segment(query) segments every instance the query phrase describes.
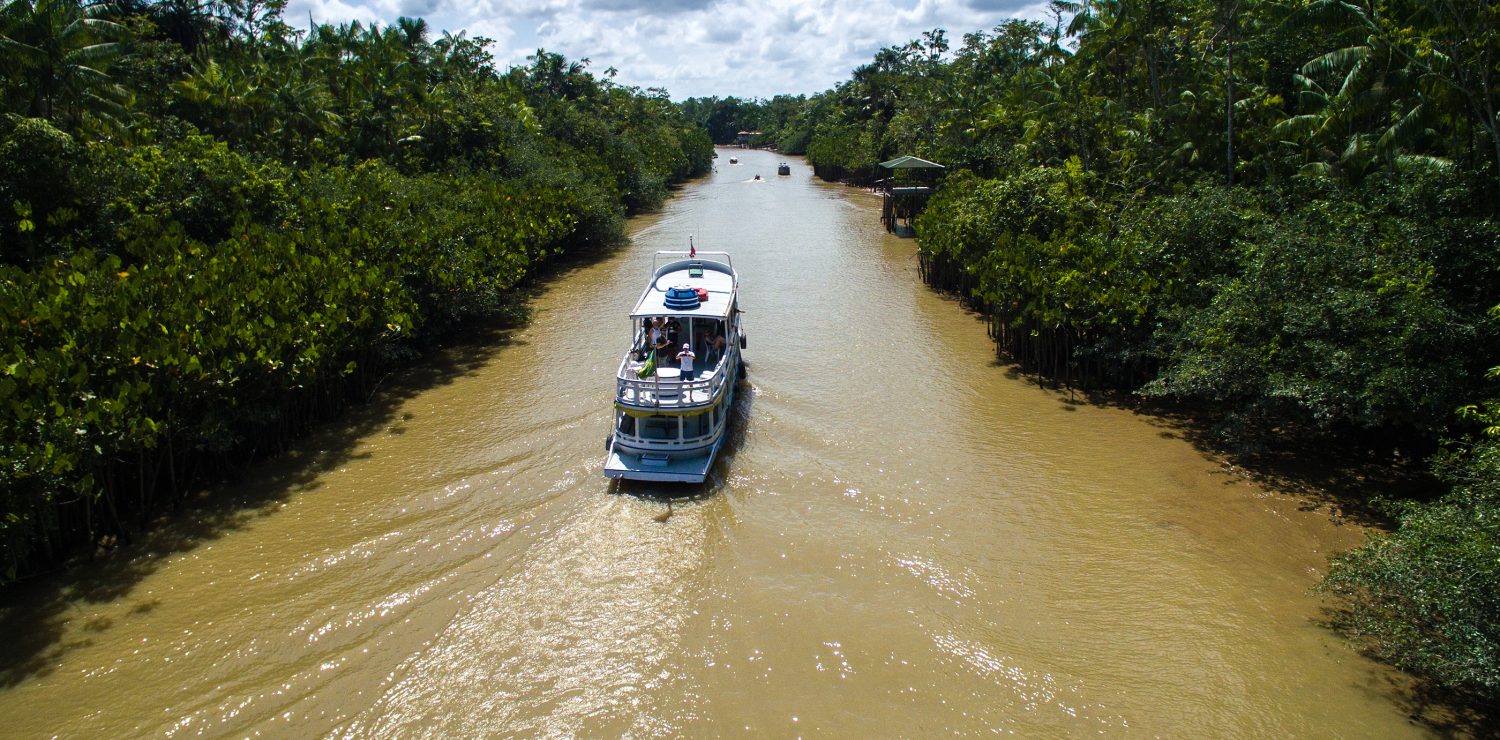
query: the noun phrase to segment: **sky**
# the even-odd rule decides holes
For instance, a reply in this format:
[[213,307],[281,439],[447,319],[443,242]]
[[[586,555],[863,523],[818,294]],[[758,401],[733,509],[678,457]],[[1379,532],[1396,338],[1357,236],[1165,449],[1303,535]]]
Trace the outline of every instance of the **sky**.
[[491,50],[500,69],[523,64],[540,47],[574,61],[590,59],[589,69],[597,75],[614,66],[619,84],[666,89],[673,100],[704,96],[766,98],[779,94],[815,94],[849,78],[853,68],[869,62],[880,48],[903,44],[934,28],[945,28],[951,46],[960,46],[965,33],[990,29],[1009,18],[1043,18],[1046,0],[748,0],[740,3],[729,0],[290,0],[282,18],[293,27],[305,26],[309,19],[321,23],[359,22],[389,25],[402,16],[426,18],[435,38],[444,31],[493,39]]

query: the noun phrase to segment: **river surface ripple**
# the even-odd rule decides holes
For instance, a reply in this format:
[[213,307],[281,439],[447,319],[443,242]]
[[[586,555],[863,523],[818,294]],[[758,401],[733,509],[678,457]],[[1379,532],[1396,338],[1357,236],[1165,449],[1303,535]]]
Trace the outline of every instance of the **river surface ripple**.
[[[995,361],[981,321],[919,283],[914,243],[883,232],[874,195],[815,181],[801,159],[724,148],[714,175],[687,186],[658,214],[631,221],[632,245],[554,280],[535,302],[535,318],[503,343],[459,349],[390,381],[377,400],[217,497],[239,505],[207,507],[147,539],[149,554],[18,592],[0,613],[8,629],[0,706],[6,736],[713,736],[717,735],[912,736],[995,733],[1048,737],[1104,733],[1178,737],[1394,737],[1420,735],[1392,698],[1391,676],[1321,628],[1313,588],[1331,553],[1358,543],[1363,534],[1292,497],[1247,483],[1197,451],[1164,422],[1037,388]],[[750,367],[729,443],[708,484],[666,510],[656,487],[612,485],[600,475],[616,365],[629,337],[625,315],[644,285],[655,249],[685,249],[691,234],[700,248],[729,250],[742,279]],[[780,159],[792,161],[791,177],[775,175]]]

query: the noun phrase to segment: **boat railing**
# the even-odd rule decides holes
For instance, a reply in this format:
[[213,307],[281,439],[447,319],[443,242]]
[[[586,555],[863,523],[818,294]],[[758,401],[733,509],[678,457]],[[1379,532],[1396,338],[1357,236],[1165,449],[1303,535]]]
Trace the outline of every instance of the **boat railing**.
[[655,252],[653,259],[653,274],[659,273],[662,265],[661,258],[666,257],[671,258],[670,262],[694,259],[703,259],[709,261],[718,261],[733,270],[733,266],[729,253],[721,251],[715,251],[697,250],[692,252],[686,251],[667,251],[663,250]]
[[[678,408],[710,405],[721,389],[728,376],[727,369],[733,353],[726,353],[706,375],[687,381],[678,379],[664,380],[655,375],[639,378],[631,365],[631,354],[624,355],[617,371],[617,401],[630,406],[645,408],[661,407]],[[702,400],[697,400],[693,394],[703,390]]]

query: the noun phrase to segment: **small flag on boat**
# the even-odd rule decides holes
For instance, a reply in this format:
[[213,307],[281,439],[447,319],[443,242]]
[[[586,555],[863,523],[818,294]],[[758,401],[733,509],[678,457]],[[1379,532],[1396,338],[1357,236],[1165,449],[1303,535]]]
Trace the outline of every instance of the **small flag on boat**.
[[644,378],[653,374],[656,368],[655,351],[653,350],[644,364],[637,372],[638,378]]
[[690,235],[690,257],[696,257],[696,249],[693,243],[692,237]]

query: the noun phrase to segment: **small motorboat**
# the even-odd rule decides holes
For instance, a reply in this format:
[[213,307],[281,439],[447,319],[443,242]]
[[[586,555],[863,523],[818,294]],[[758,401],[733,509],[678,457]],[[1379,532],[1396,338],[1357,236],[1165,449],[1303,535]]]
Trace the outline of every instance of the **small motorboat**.
[[729,162],[731,165],[735,165],[739,163],[737,157],[730,157]]
[[777,173],[782,176],[788,176],[792,173],[789,164],[784,162],[778,164]]
[[754,181],[761,181],[762,178],[759,174],[755,174],[753,178]]

